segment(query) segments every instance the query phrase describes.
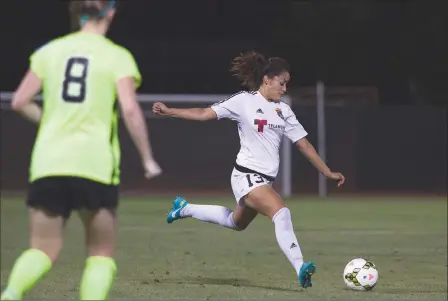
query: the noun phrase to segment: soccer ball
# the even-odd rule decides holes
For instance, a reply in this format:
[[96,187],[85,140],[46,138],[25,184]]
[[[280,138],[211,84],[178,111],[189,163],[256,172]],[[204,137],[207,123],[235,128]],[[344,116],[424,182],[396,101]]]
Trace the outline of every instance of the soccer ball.
[[345,283],[348,288],[353,290],[360,291],[368,291],[372,290],[375,286],[377,282],[378,278],[378,271],[375,266],[373,262],[366,260],[362,258],[356,258],[349,262],[346,266],[343,273],[343,278]]

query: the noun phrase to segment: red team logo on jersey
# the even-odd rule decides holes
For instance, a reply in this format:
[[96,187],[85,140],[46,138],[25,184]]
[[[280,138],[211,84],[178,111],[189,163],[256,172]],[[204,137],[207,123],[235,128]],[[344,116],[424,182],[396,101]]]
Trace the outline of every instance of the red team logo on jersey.
[[268,125],[267,124],[267,120],[265,119],[255,119],[254,122],[255,125],[258,125],[258,132],[263,132],[264,130],[264,126]]

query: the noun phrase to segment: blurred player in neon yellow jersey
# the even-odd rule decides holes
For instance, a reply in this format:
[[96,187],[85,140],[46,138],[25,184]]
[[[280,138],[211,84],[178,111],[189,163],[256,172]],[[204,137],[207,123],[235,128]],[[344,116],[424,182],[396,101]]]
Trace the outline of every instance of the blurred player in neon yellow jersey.
[[[77,210],[85,226],[87,257],[80,287],[80,300],[102,300],[107,298],[116,272],[114,253],[116,237],[116,216],[120,178],[120,151],[117,133],[118,120],[117,95],[125,123],[140,154],[145,177],[151,178],[160,174],[161,169],[153,157],[145,121],[137,101],[135,89],[141,84],[141,76],[131,52],[104,37],[115,15],[115,0],[80,0],[70,3],[71,14],[80,25],[80,30],[49,42],[31,55],[29,70],[16,91],[12,103],[13,109],[31,121],[40,124],[31,159],[28,199],[30,230],[30,247],[17,259],[11,272],[7,286],[1,296],[1,300],[20,300],[51,268],[62,248],[64,226],[72,211]],[[42,89],[44,100],[42,109],[31,100]]]

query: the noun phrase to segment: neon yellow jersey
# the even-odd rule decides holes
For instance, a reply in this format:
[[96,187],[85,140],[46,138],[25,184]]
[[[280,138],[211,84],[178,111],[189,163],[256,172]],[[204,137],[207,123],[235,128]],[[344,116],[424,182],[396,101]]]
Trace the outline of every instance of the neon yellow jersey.
[[120,149],[117,131],[118,121],[118,112],[116,84],[119,79],[126,77],[134,77],[138,87],[141,83],[141,75],[131,53],[126,49],[112,42],[104,36],[88,33],[76,32],[51,41],[32,54],[30,58],[31,70],[42,80],[43,100],[43,113],[31,159],[30,170],[30,183],[42,177],[55,176],[72,176],[85,178],[106,184],[120,184]]

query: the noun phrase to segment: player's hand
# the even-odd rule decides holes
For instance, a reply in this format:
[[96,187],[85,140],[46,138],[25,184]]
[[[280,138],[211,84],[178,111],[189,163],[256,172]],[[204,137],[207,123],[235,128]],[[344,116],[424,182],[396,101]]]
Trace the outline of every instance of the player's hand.
[[341,173],[335,172],[331,172],[327,177],[330,179],[337,181],[338,181],[338,187],[339,187],[344,184],[345,180],[345,178]]
[[165,116],[169,114],[169,108],[164,104],[160,102],[157,102],[153,104],[152,112],[157,115]]
[[156,161],[152,160],[149,160],[143,163],[144,165],[145,177],[148,179],[154,178],[162,173],[162,170]]

